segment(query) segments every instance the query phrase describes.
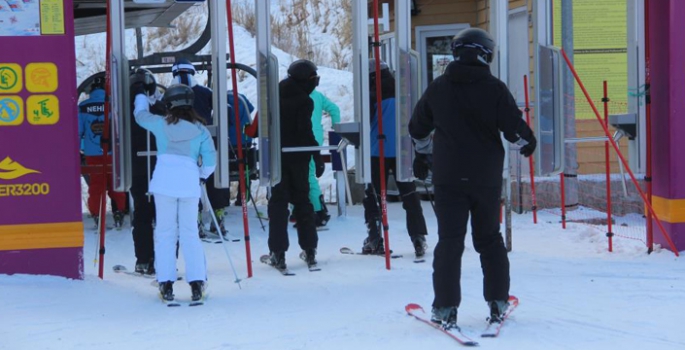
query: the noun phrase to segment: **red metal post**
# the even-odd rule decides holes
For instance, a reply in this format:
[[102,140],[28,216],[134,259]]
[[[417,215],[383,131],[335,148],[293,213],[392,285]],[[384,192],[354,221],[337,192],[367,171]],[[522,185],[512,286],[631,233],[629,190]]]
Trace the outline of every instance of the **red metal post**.
[[[239,180],[239,186],[240,190],[238,195],[241,196],[245,246],[247,267],[247,274],[248,278],[252,277],[252,269],[251,256],[250,239],[248,219],[246,194],[246,187],[245,164],[242,143],[242,134],[239,111],[240,101],[238,94],[237,78],[236,69],[232,68],[231,73],[233,96],[233,109],[234,113],[237,143],[238,152]],[[226,0],[228,36],[231,66],[235,68],[235,52],[232,22],[232,17],[231,0]],[[217,69],[224,69],[224,67],[217,67]]]
[[[650,205],[652,204],[652,154],[651,109],[651,82],[650,65],[651,67],[649,20],[649,0],[645,0],[644,6],[645,10],[644,18],[645,26],[645,98],[646,148],[646,170],[645,179],[647,195],[647,199]],[[647,225],[647,236],[646,242],[649,254],[653,249],[653,219],[652,214],[649,210],[646,215]]]
[[[607,224],[608,228],[606,233],[608,240],[608,248],[609,252],[613,252],[613,244],[612,239],[613,235],[612,228],[612,210],[611,187],[611,173],[609,143],[608,141],[605,141],[605,155],[606,177],[606,184],[607,206]],[[603,87],[604,95],[603,93],[604,115],[604,120],[605,124],[608,124],[608,104],[609,102],[607,81],[603,81]]]
[[673,242],[669,236],[655,212],[645,193],[640,186],[634,174],[630,168],[627,161],[620,151],[616,143],[611,136],[606,125],[602,119],[595,105],[581,80],[580,79],[574,67],[563,50],[560,50],[563,56],[576,81],[582,90],[596,117],[602,127],[605,134],[630,177],[646,206],[650,211],[662,234],[669,245],[669,246],[676,256],[679,256],[679,253]]
[[[534,158],[531,154],[531,156],[527,158],[529,159],[529,168],[531,187],[531,194],[532,206],[533,218],[534,224],[537,224],[537,207],[535,185],[534,162]],[[526,121],[529,127],[531,126],[530,116],[529,99],[528,84],[528,80],[527,75],[524,75],[524,85],[525,105],[525,109]]]
[[381,188],[381,205],[384,241],[385,253],[386,269],[390,270],[391,266],[390,259],[389,230],[387,215],[386,188],[385,167],[384,146],[385,136],[383,132],[382,105],[381,77],[380,66],[380,48],[378,0],[373,0],[374,40],[373,44],[375,61],[377,106],[378,129],[380,164],[380,175],[379,173]]
[[565,174],[562,172],[560,175],[560,182],[561,208],[562,228],[566,230],[566,219],[565,198]]

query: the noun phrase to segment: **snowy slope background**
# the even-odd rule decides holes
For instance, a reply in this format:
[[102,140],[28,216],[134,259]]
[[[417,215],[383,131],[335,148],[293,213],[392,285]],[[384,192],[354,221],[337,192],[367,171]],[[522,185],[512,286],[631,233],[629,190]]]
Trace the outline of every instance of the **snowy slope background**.
[[[97,278],[96,264],[97,238],[91,219],[84,215],[84,252],[85,280],[79,281],[50,276],[0,275],[0,349],[383,349],[410,350],[459,347],[452,340],[405,315],[404,306],[411,302],[422,304],[428,313],[432,302],[431,263],[437,236],[436,218],[428,201],[422,203],[429,231],[427,263],[412,263],[413,249],[406,231],[401,203],[389,203],[390,244],[394,252],[405,257],[392,260],[392,270],[387,271],[381,257],[341,255],[338,251],[343,245],[359,250],[366,231],[361,206],[348,207],[348,216],[333,218],[328,231],[319,232],[319,258],[322,272],[309,272],[297,256],[299,252],[295,230],[290,229],[291,248],[286,257],[295,277],[284,277],[258,260],[259,255],[267,253],[267,233],[262,230],[253,209],[249,208],[253,277],[248,279],[244,242],[226,243],[243,288],[237,285],[222,245],[204,243],[209,275],[209,299],[203,307],[167,308],[161,304],[149,279],[113,273],[110,267],[120,263],[132,268],[135,261],[128,217],[123,231],[107,231],[104,281]],[[478,256],[467,236],[462,276],[463,301],[459,311],[459,325],[485,349],[685,349],[682,321],[685,263],[665,249],[647,255],[641,242],[624,239],[614,240],[614,253],[606,252],[606,238],[599,230],[571,222],[563,231],[555,214],[539,213],[539,223],[533,226],[531,214],[513,215],[513,250],[509,255],[511,262],[512,293],[522,301],[498,339],[479,339],[488,311],[482,296],[482,276]],[[344,120],[352,120],[351,74],[320,62],[321,90],[342,107]],[[102,63],[103,35],[77,38],[79,82],[93,72]],[[237,61],[255,66],[254,39],[246,29],[235,26]],[[225,224],[233,236],[243,236],[241,210],[230,206]],[[248,77],[240,82],[240,91],[256,102],[254,79]],[[281,78],[295,55],[274,48],[281,64]],[[176,297],[187,300],[191,294],[185,281],[175,283]],[[191,13],[203,28],[203,10]],[[135,41],[131,31],[128,42],[134,57]],[[183,256],[178,265],[180,276],[184,273]],[[333,180],[328,172],[322,182]],[[276,11],[280,2],[272,0]],[[311,0],[308,4],[328,3]],[[161,46],[165,39],[155,38]]]

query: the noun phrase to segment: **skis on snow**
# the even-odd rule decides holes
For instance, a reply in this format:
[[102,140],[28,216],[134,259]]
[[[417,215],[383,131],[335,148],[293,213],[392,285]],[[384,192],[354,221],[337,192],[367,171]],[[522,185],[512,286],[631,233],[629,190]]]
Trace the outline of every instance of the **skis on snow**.
[[[464,334],[458,327],[455,329],[446,329],[424,317],[425,312],[421,306],[415,303],[411,303],[405,306],[405,310],[407,314],[413,317],[417,320],[438,330],[445,334],[464,346],[478,346],[479,344]],[[508,309],[502,317],[501,321],[490,323],[489,321],[487,326],[481,334],[481,337],[486,338],[493,338],[498,337],[503,326],[511,314],[517,307],[519,303],[518,297],[510,296]]]
[[421,306],[417,304],[412,303],[405,306],[405,310],[408,314],[408,315],[412,316],[417,320],[435,329],[440,331],[446,335],[450,337],[462,345],[467,346],[478,346],[478,342],[471,339],[462,333],[458,328],[454,329],[446,329],[439,325],[434,323],[416,313],[419,311],[424,314],[426,313]]
[[[378,256],[383,257],[386,255],[382,254],[367,254],[360,252],[353,251],[351,248],[346,247],[342,247],[341,249],[340,247],[340,253],[348,255],[357,255],[374,256]],[[389,256],[393,259],[401,258],[404,257],[400,254],[392,254]]]
[[272,264],[271,263],[270,256],[265,254],[260,257],[260,261],[265,264],[275,268],[277,270],[283,275],[286,276],[294,276],[297,274],[290,272],[286,267],[285,269],[281,269]]
[[518,306],[519,302],[518,298],[514,296],[510,296],[508,301],[509,305],[508,309],[502,317],[501,321],[499,322],[488,323],[488,325],[481,335],[481,337],[492,338],[498,337],[498,336],[503,325],[505,323],[509,316],[515,309]]
[[[312,272],[321,271],[321,269],[322,268],[318,267],[318,264],[314,264],[310,265],[308,263],[308,270]],[[306,254],[303,250],[299,255],[300,259],[301,259],[306,262]]]
[[155,275],[142,274],[140,273],[128,270],[124,265],[114,265],[112,268],[114,273],[123,273],[129,275],[138,277],[142,277],[150,279],[155,279]]

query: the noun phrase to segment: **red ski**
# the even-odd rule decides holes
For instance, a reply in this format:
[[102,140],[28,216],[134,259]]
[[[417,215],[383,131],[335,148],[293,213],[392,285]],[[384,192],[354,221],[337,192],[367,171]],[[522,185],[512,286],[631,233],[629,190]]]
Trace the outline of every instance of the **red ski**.
[[501,322],[497,323],[489,323],[488,325],[481,335],[483,337],[494,338],[498,336],[503,325],[510,315],[514,310],[518,306],[519,302],[518,298],[514,296],[510,296],[508,302],[509,302],[509,306],[507,310],[502,318]]
[[405,310],[409,315],[422,322],[440,331],[455,340],[459,343],[464,346],[478,346],[479,344],[466,336],[461,332],[458,328],[454,330],[447,330],[440,326],[423,317],[416,314],[415,312],[419,309],[422,313],[426,313],[421,306],[417,304],[412,303],[405,306]]

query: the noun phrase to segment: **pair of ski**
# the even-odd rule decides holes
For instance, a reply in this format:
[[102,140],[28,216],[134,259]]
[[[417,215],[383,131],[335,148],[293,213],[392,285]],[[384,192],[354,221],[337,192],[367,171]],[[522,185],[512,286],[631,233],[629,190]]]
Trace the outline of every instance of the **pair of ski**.
[[206,299],[206,295],[203,295],[203,296],[200,300],[196,301],[182,302],[178,300],[175,299],[170,301],[163,299],[160,294],[159,298],[163,301],[161,302],[168,307],[179,307],[183,305],[181,304],[186,304],[190,307],[200,306],[204,305],[204,303]]
[[[281,269],[272,264],[271,261],[270,256],[265,254],[260,257],[260,262],[275,268],[277,270],[284,276],[295,276],[296,274],[292,272],[287,268]],[[316,264],[308,265],[308,270],[311,272],[321,271],[321,268]],[[299,255],[300,259],[306,262],[306,255],[303,250]]]
[[[384,258],[385,254],[367,254],[362,252],[358,252],[354,251],[350,248],[346,247],[342,247],[341,249],[340,247],[340,253],[347,255],[357,255],[376,256],[380,256]],[[392,259],[396,259],[401,258],[404,256],[400,254],[392,254],[392,250],[391,253],[390,258]],[[421,263],[425,262],[425,258],[423,257],[418,258],[418,257],[413,260],[414,263]]]
[[[412,316],[417,320],[432,327],[433,328],[440,331],[453,339],[463,346],[478,346],[478,343],[464,334],[459,328],[453,329],[446,329],[441,326],[418,314],[417,311],[425,312],[421,306],[412,302],[404,307],[408,315]],[[501,322],[488,323],[487,326],[481,334],[481,337],[486,338],[494,338],[499,336],[502,327],[513,311],[515,310],[519,303],[518,297],[510,296],[509,301],[509,307],[502,317]]]
[[219,244],[223,243],[221,241],[222,239],[227,242],[240,242],[240,238],[230,237],[228,233],[229,232],[224,233],[223,235],[219,235],[218,233],[210,231],[204,231],[205,235],[205,237],[201,237],[201,240],[206,243]]

